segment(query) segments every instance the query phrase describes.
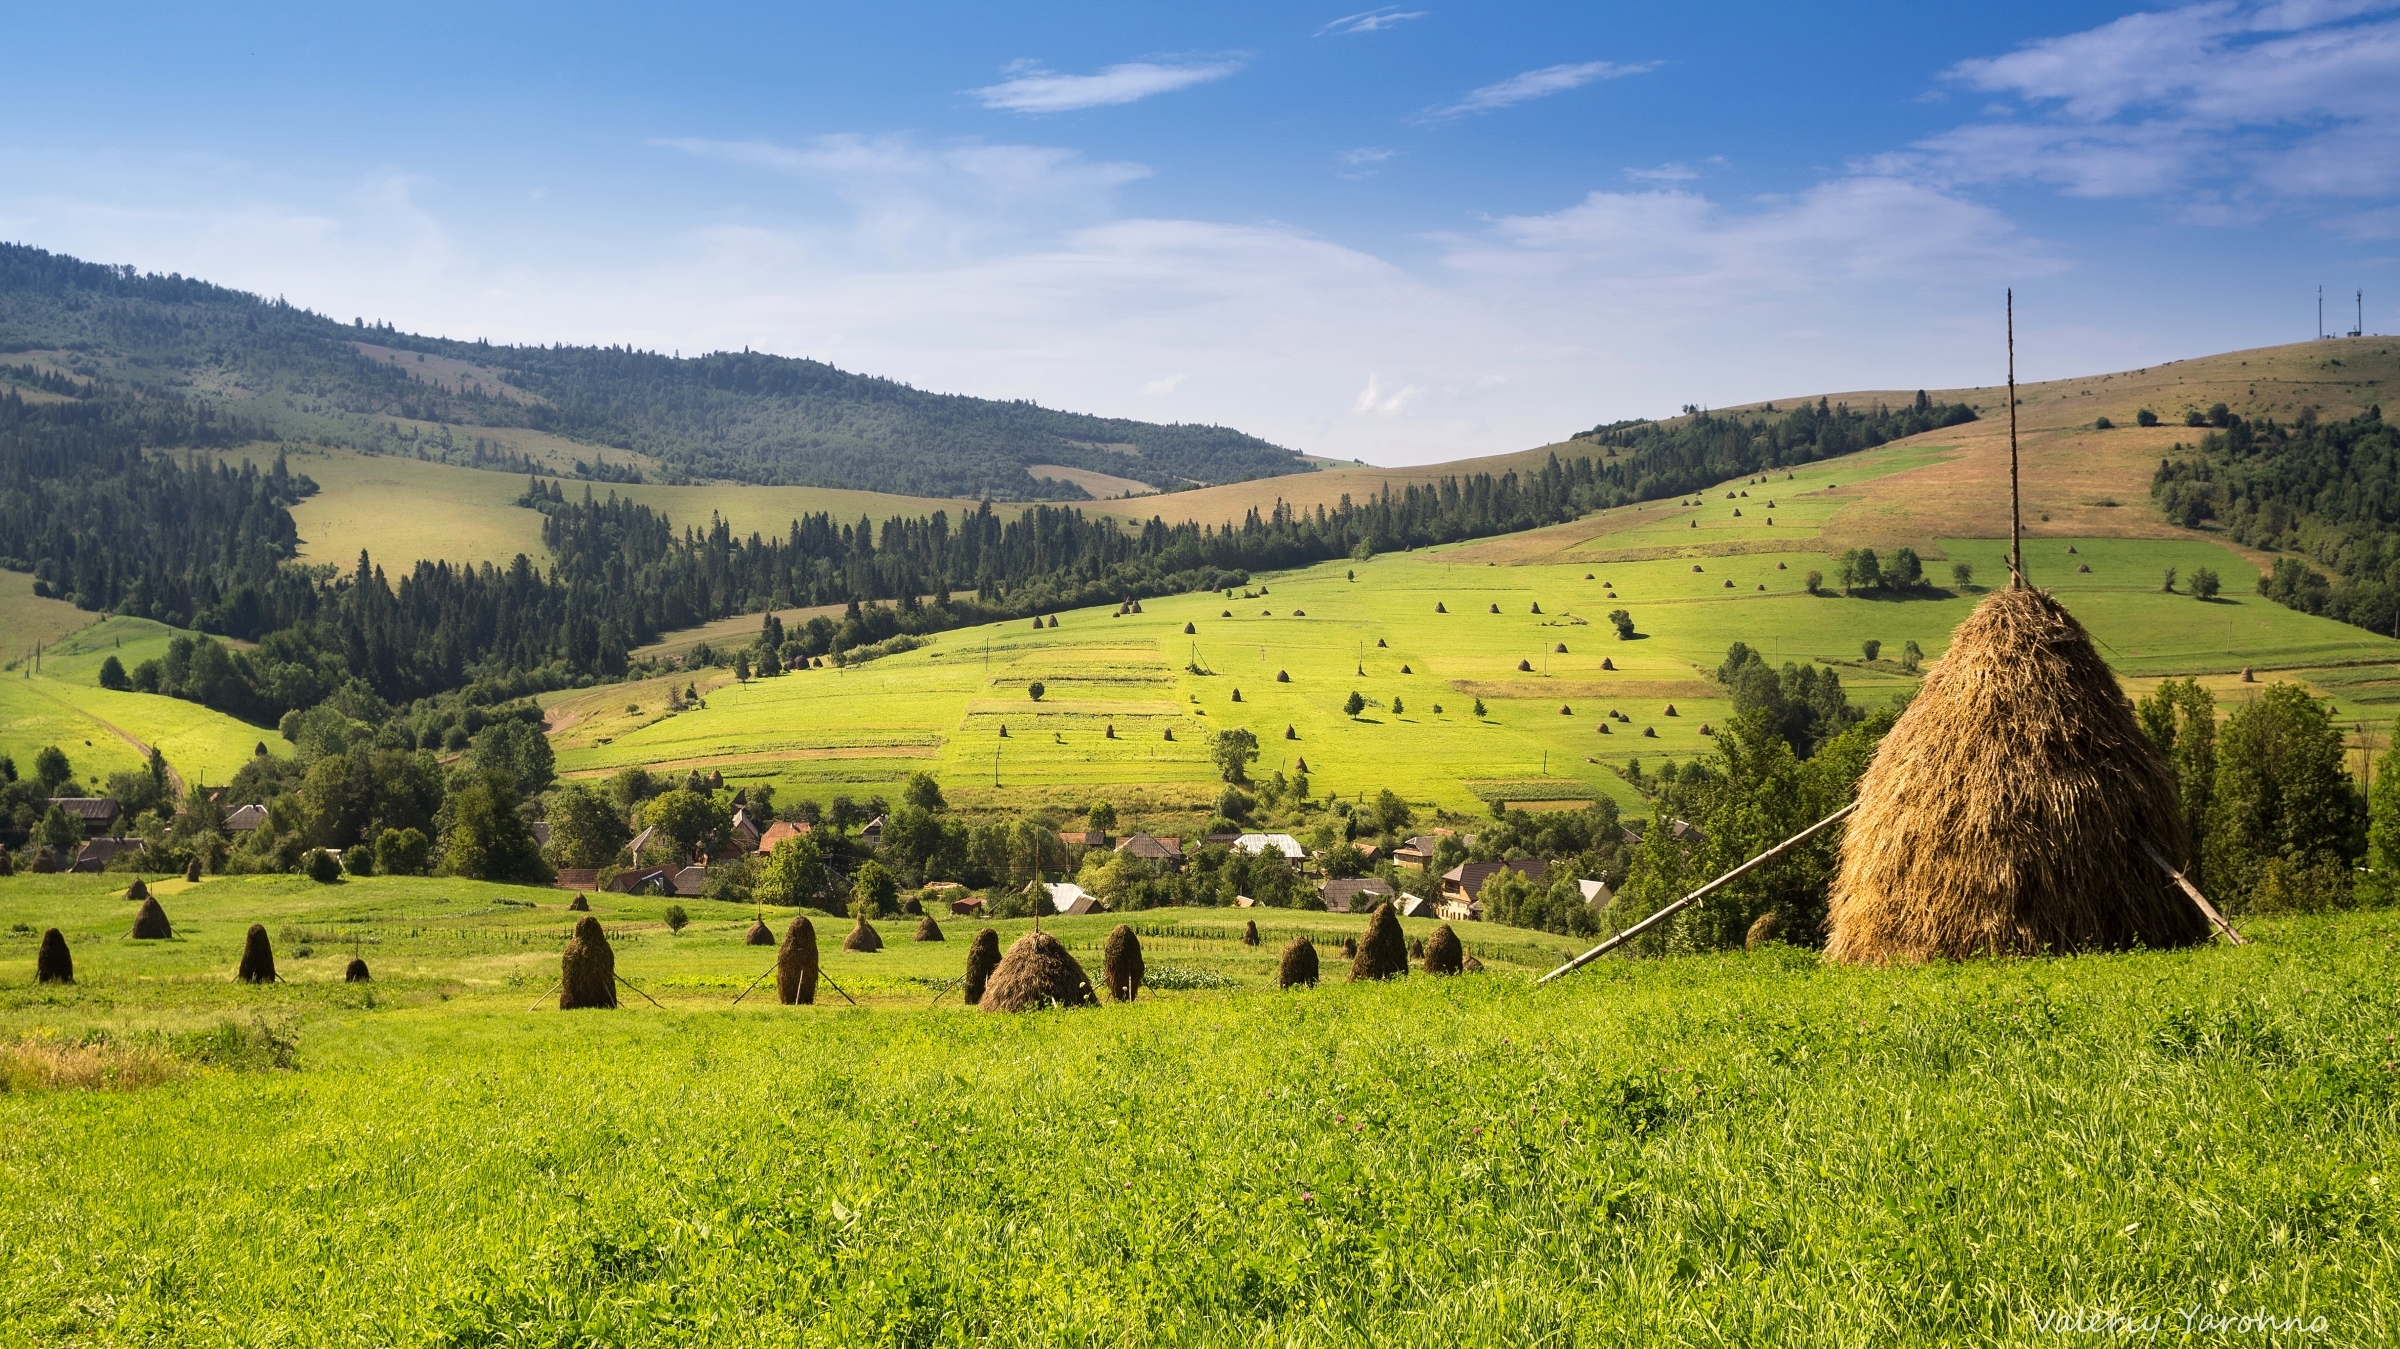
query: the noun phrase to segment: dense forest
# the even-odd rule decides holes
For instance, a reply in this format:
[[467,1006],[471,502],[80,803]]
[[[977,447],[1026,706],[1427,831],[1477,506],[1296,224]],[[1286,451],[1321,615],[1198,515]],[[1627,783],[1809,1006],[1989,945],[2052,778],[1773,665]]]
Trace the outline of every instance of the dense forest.
[[1975,421],[1976,411],[1962,403],[1935,405],[1921,389],[1909,407],[1896,410],[1880,405],[1864,412],[1821,400],[1780,412],[1771,404],[1748,415],[1725,415],[1692,408],[1676,422],[1618,422],[1578,433],[1574,439],[1599,445],[1611,456],[1606,478],[1622,494],[1610,504],[1684,494],[1735,477],[1779,467],[1786,468],[1860,451],[1915,434]]
[[2400,635],[2400,443],[2376,406],[2347,421],[2321,422],[2306,409],[2290,424],[2232,416],[2221,404],[2202,416],[2206,430],[2193,447],[2179,443],[2154,474],[2153,497],[2169,519],[2190,529],[2213,525],[2238,543],[2283,554],[2259,582],[2261,593],[2292,608],[2330,617],[2381,633]]
[[349,322],[182,276],[146,275],[16,245],[0,245],[0,353],[41,353],[46,364],[22,363],[28,383],[108,381],[241,413],[264,434],[378,452],[433,454],[418,423],[435,424],[456,462],[509,461],[509,454],[474,444],[474,428],[523,428],[550,432],[595,447],[580,471],[598,480],[624,480],[632,470],[600,450],[633,451],[657,460],[669,481],[694,478],[849,487],[910,494],[1018,499],[1083,499],[1082,488],[1026,473],[1032,463],[1084,468],[1168,488],[1307,471],[1297,454],[1227,427],[1156,424],[1068,413],[1022,402],[936,394],[815,362],[744,352],[677,358],[618,347],[511,346],[419,336],[360,319]]

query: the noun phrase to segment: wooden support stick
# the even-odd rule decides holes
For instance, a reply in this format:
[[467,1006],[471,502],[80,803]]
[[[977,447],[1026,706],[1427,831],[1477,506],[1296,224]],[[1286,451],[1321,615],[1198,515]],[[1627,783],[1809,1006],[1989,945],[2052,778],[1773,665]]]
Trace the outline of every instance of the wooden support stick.
[[2166,872],[2173,884],[2180,888],[2214,928],[2225,937],[2230,945],[2238,946],[2249,944],[2247,939],[2240,934],[2188,879],[2163,856],[2148,839],[2141,839],[2140,844],[2145,853]]
[[615,976],[618,982],[640,994],[661,1010],[667,1010],[656,999],[620,974]]
[[[1581,967],[1638,936],[1751,870],[1775,859],[1855,811],[1858,803],[1854,802],[1659,910],[1638,923],[1536,980],[1539,986]],[[1662,827],[1654,820],[1651,827]]]
[[556,993],[563,983],[563,979],[554,982],[549,991],[536,1000],[535,1004],[529,1006],[528,1012],[539,1009],[543,1001],[547,1000],[552,994]]
[[819,976],[823,980],[853,1006],[857,1006],[856,1000],[831,979],[829,974],[825,973],[820,965]]
[[732,1005],[736,1006],[769,975],[775,973],[777,966],[771,965],[768,969],[755,979],[733,1001]]

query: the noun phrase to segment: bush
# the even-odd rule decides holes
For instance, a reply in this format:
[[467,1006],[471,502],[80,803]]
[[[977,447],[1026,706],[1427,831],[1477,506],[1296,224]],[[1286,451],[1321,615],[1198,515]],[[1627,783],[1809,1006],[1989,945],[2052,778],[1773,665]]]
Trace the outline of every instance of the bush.
[[1879,658],[1881,647],[1880,641],[1876,639],[1866,639],[1862,644],[1861,648],[1864,659],[1869,662],[1873,662]]
[[2211,600],[2219,594],[2221,583],[2219,576],[2213,569],[2203,567],[2194,569],[2189,582],[2190,593],[2196,598],[2203,600]]
[[104,659],[98,675],[99,686],[104,689],[119,691],[131,691],[131,682],[119,658],[112,654]]
[[2147,408],[2137,410],[2136,419],[2137,426],[2146,428],[2158,426],[2161,420],[2155,412]]
[[1357,717],[1365,710],[1366,703],[1362,695],[1355,690],[1350,693],[1343,706],[1344,713],[1351,717]]
[[1806,573],[1804,580],[1805,590],[1812,595],[1817,595],[1823,593],[1824,574],[1817,570],[1811,570]]
[[1628,610],[1620,608],[1610,612],[1607,619],[1614,627],[1617,637],[1621,640],[1630,640],[1637,635],[1634,621]]
[[1028,692],[1031,700],[1038,702],[1045,696],[1046,690],[1045,685],[1040,681],[1036,680],[1028,684]]
[[2094,424],[2094,430],[2103,430],[2114,429],[2114,424],[2111,419],[2104,415],[2096,418]]
[[411,876],[426,874],[430,863],[430,842],[424,833],[413,827],[402,829],[385,828],[379,835],[375,845],[375,871],[381,874]]
[[330,884],[339,881],[342,875],[340,864],[334,853],[328,849],[316,849],[309,853],[306,863],[306,874],[319,884]]
[[1960,590],[1967,590],[1972,584],[1974,571],[1970,563],[1958,562],[1952,565],[1950,570],[1954,586]]
[[365,844],[357,844],[345,850],[341,856],[342,870],[350,876],[368,876],[373,874],[375,858],[374,850]]
[[670,904],[666,908],[662,916],[670,931],[679,934],[690,922],[688,912],[679,904]]

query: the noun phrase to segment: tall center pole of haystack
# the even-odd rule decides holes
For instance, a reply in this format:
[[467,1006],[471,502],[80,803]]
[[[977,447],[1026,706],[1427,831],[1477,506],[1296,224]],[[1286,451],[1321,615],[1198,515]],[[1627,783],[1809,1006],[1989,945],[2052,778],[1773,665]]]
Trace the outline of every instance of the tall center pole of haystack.
[[2011,470],[2012,544],[2010,563],[2012,588],[2022,588],[2024,584],[2021,560],[2021,511],[2019,487],[2017,412],[2017,396],[2014,372],[2013,309],[2013,287],[2007,290],[2007,351]]

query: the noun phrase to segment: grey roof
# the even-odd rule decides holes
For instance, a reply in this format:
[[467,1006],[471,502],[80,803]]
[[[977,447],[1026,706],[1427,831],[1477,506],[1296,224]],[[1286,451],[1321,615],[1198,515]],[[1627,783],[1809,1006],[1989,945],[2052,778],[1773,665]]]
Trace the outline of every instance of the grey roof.
[[1362,898],[1389,899],[1397,892],[1381,878],[1367,877],[1363,878],[1330,880],[1324,883],[1320,892],[1328,912],[1340,913],[1354,912],[1359,908]]

